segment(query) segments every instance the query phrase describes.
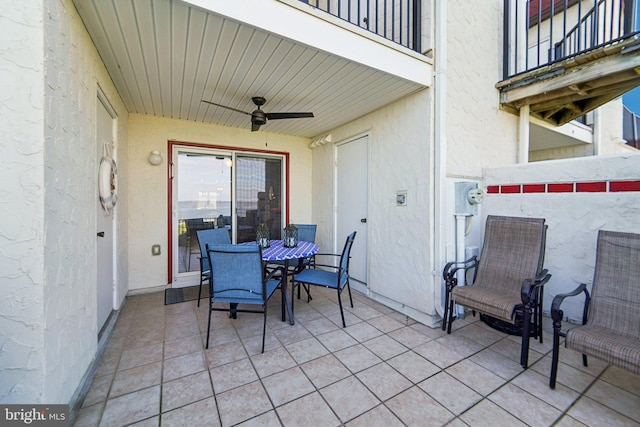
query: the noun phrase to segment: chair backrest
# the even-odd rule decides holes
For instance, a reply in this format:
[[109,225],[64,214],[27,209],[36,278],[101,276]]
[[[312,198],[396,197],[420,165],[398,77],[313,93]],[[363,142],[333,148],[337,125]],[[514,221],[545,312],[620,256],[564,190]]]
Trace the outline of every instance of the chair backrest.
[[237,245],[227,244],[206,245],[211,268],[212,288],[212,295],[214,299],[219,298],[223,300],[229,300],[264,301],[265,293],[264,278],[262,262],[261,247],[256,244]]
[[355,237],[356,233],[355,231],[348,235],[341,256],[340,261],[340,265],[339,265],[341,273],[348,273],[349,265],[350,253]]
[[640,234],[600,230],[598,234],[596,254],[596,263],[587,324],[603,327],[624,336],[640,338]]
[[520,293],[522,283],[524,279],[536,277],[542,270],[544,262],[546,231],[545,218],[533,218],[494,216],[487,216],[483,246],[475,282],[475,286],[491,288]]
[[197,231],[197,237],[200,248],[203,265],[202,263],[203,270],[209,270],[209,264],[206,246],[207,244],[211,245],[220,244],[231,244],[229,232],[226,228],[219,228],[215,229],[206,229]]
[[298,231],[298,240],[301,241],[311,242],[315,243],[315,239],[317,226],[316,224],[294,224]]

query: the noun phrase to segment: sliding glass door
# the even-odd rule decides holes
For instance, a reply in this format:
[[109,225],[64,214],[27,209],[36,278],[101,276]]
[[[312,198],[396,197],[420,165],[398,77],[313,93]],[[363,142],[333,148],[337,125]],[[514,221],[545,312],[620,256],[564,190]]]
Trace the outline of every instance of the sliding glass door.
[[226,227],[231,233],[232,199],[232,157],[229,155],[190,151],[178,151],[177,158],[177,174],[174,178],[177,184],[177,205],[173,205],[176,213],[175,229],[177,246],[175,255],[175,270],[178,274],[200,271],[200,251],[196,231],[204,229]]
[[280,239],[283,226],[282,207],[283,196],[282,185],[282,158],[265,158],[243,155],[237,155],[236,160],[237,186],[237,194],[236,198],[238,223],[237,230],[237,242],[243,242],[255,240],[256,236],[255,230],[259,224],[264,224],[270,229],[270,239]]
[[201,147],[173,146],[172,215],[171,221],[172,245],[172,281],[177,287],[198,283],[200,268],[200,251],[196,231],[211,228],[226,228],[233,243],[240,243],[255,240],[257,225],[262,224],[269,226],[271,239],[279,239],[284,225],[283,202],[286,193],[284,187],[284,159],[281,155],[212,149]]

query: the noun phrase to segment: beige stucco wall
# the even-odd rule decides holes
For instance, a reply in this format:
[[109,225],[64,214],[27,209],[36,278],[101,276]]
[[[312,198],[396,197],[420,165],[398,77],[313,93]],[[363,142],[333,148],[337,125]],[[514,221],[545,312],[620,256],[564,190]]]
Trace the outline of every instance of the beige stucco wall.
[[[0,358],[0,403],[69,403],[96,354],[98,335],[96,312],[97,297],[96,260],[97,165],[95,139],[95,120],[98,83],[103,89],[119,116],[119,146],[126,151],[126,112],[96,51],[70,0],[34,0],[0,4],[3,93],[1,104],[3,133],[10,137],[2,139],[3,157],[8,165],[2,199],[8,202],[1,212],[0,244],[3,248],[0,263],[3,273],[0,324],[0,346],[4,349]],[[119,287],[126,287],[124,270],[119,269],[117,279]],[[120,251],[117,263],[123,267],[126,251]],[[121,246],[126,237],[118,226],[118,241]],[[126,217],[126,202],[118,208],[122,218]],[[126,172],[119,181],[126,185]],[[126,170],[126,160],[120,163]]]
[[[317,241],[324,252],[342,248],[344,236],[338,236],[339,244],[334,241],[335,226],[333,209],[335,197],[334,179],[335,175],[334,162],[335,146],[357,135],[368,135],[370,161],[369,166],[369,206],[367,219],[368,287],[372,297],[428,324],[433,320],[430,316],[434,314],[433,291],[430,281],[430,253],[429,248],[431,167],[430,145],[432,138],[431,117],[431,90],[420,92],[331,131],[333,143],[313,149],[313,222],[318,224]],[[396,206],[395,195],[397,190],[407,190],[407,206]]]
[[[168,152],[168,140],[181,142],[223,146],[231,148],[237,147],[290,153],[290,217],[292,221],[302,223],[310,221],[312,192],[311,179],[311,151],[308,147],[309,139],[270,133],[264,131],[252,132],[248,130],[210,125],[192,121],[162,118],[136,114],[130,114],[129,119],[129,149],[127,155],[129,162],[129,260],[129,290],[134,293],[165,287],[168,283],[169,250],[167,246],[168,238],[168,188],[167,184]],[[161,166],[152,166],[147,162],[151,150],[160,150],[164,160]],[[162,256],[152,256],[151,249],[152,244],[161,244]]]
[[447,104],[446,108],[447,156],[446,172],[448,176],[481,177],[483,167],[492,167],[516,163],[517,157],[518,117],[499,109],[499,92],[494,85],[502,79],[502,10],[503,4],[502,0],[484,1],[450,0],[448,4],[447,37]]

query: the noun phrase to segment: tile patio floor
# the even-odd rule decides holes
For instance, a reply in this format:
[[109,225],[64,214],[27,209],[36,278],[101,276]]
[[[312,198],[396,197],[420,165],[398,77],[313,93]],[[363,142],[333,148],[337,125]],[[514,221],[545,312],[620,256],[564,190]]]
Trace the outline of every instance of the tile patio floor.
[[195,301],[164,306],[164,292],[128,297],[74,426],[227,426],[232,425],[253,426],[465,426],[640,426],[640,377],[591,359],[589,368],[582,367],[580,355],[563,349],[556,390],[548,389],[551,337],[547,333],[544,345],[532,341],[529,370],[522,370],[519,365],[519,339],[491,329],[473,317],[454,322],[456,331],[450,335],[420,324],[355,292],[353,309],[348,307],[346,330],[341,327],[336,295],[313,287],[313,301],[297,300],[295,307],[296,326],[280,321],[279,292],[271,298],[265,353],[260,355],[262,314],[241,314],[233,321],[223,312],[213,313],[210,349],[204,349],[208,314],[205,302],[198,308]]

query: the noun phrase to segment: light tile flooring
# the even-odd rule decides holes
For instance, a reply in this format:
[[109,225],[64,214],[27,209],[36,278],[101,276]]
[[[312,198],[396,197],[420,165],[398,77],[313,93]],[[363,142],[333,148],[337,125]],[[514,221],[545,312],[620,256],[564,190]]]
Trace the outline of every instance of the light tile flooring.
[[557,389],[548,389],[551,337],[546,334],[544,344],[532,343],[529,370],[522,370],[519,364],[519,338],[499,333],[472,317],[454,322],[455,330],[450,336],[416,322],[355,292],[353,309],[347,306],[347,329],[342,327],[335,293],[313,288],[313,301],[295,300],[295,326],[280,321],[279,291],[269,304],[265,354],[260,353],[262,322],[261,314],[240,314],[236,320],[229,319],[227,313],[213,312],[210,349],[204,349],[208,315],[206,303],[197,308],[195,301],[163,306],[164,292],[128,297],[74,426],[233,426],[441,426],[631,426],[640,425],[640,377],[591,359],[589,368],[582,367],[580,354],[562,349]]

